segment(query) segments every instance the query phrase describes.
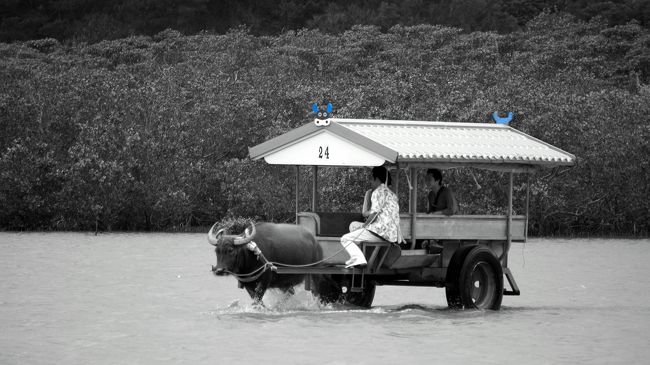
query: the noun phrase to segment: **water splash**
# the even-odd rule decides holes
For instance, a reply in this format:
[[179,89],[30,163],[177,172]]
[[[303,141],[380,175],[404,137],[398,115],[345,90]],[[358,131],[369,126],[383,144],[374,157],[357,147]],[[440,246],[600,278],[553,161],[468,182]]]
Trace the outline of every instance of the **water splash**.
[[317,297],[310,292],[303,289],[305,288],[295,288],[294,294],[285,293],[279,290],[269,290],[264,298],[264,302],[267,308],[272,311],[281,312],[304,311],[321,311],[324,306]]
[[417,318],[455,315],[455,311],[451,311],[445,306],[426,306],[418,304],[406,304],[387,306],[374,306],[369,309],[343,303],[322,303],[318,297],[300,287],[296,287],[293,295],[277,289],[269,289],[263,299],[263,305],[255,305],[252,300],[234,300],[224,307],[217,308],[211,315],[234,317],[244,317],[248,319],[271,320],[279,320],[283,318],[300,316],[311,317],[315,314],[319,316],[342,315],[381,317],[391,318],[397,317],[406,319],[412,317]]

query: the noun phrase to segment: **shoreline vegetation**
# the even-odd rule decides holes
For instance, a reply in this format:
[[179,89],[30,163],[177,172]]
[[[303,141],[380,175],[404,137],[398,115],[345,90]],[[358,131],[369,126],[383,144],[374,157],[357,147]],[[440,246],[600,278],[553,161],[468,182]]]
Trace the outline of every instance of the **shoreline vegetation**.
[[357,25],[372,25],[385,32],[397,25],[408,26],[426,24],[460,28],[467,32],[497,32],[503,34],[525,30],[528,22],[544,11],[565,12],[584,22],[597,16],[609,26],[624,25],[635,19],[643,27],[650,27],[650,4],[645,0],[435,0],[367,0],[359,1],[337,0],[135,0],[41,0],[33,1],[5,0],[0,5],[0,42],[7,42],[54,38],[63,43],[96,43],[100,41],[120,39],[135,35],[152,36],[170,27],[188,36],[206,31],[215,34],[223,34],[244,24],[254,36],[276,36],[291,30],[312,29],[327,34],[339,35]]
[[[521,31],[502,34],[435,25],[395,26],[385,30],[377,26],[354,26],[338,35],[305,29],[268,36],[253,35],[248,28],[235,28],[222,35],[205,33],[185,36],[171,29],[149,36],[135,36],[92,43],[61,42],[52,38],[0,44],[0,228],[7,230],[139,231],[193,230],[233,216],[280,222],[294,219],[295,169],[247,159],[248,148],[310,121],[310,103],[332,101],[338,117],[490,123],[492,111],[514,111],[513,127],[576,155],[577,166],[538,172],[530,178],[530,235],[649,236],[650,220],[650,31],[635,21],[613,26],[599,18],[584,22],[568,14],[543,12],[525,24]],[[505,214],[507,180],[502,173],[454,168],[445,172],[445,180],[456,192],[462,214]],[[359,211],[367,183],[366,170],[324,168],[320,170],[322,211]],[[515,176],[515,214],[525,214],[526,175]],[[300,210],[309,208],[311,170],[302,168]],[[408,206],[405,196],[399,205]]]

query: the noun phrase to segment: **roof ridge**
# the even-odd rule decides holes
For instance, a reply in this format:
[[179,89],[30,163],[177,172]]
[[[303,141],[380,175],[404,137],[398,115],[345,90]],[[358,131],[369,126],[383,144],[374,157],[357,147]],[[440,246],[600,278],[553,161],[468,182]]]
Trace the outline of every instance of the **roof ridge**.
[[375,125],[379,124],[386,125],[397,125],[430,126],[434,125],[439,126],[451,126],[455,127],[464,126],[470,127],[491,128],[507,129],[512,127],[502,124],[482,123],[458,122],[434,121],[423,121],[401,120],[368,119],[340,118],[330,118],[330,121],[345,125],[346,124],[362,124]]

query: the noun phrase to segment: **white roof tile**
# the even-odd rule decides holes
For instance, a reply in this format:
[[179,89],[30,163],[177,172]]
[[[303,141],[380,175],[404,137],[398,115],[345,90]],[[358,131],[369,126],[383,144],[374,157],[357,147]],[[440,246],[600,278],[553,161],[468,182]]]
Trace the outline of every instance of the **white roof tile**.
[[[534,166],[549,166],[571,165],[575,164],[575,156],[549,144],[506,125],[482,123],[461,123],[414,121],[353,119],[332,118],[329,127],[318,127],[313,123],[309,123],[248,149],[252,159],[267,158],[287,149],[311,136],[317,135],[325,130],[342,138],[350,144],[368,151],[390,163],[422,163],[426,165],[462,165],[493,169],[527,169]],[[301,164],[298,158],[289,158],[285,164]],[[325,160],[316,160],[316,164],[328,164]],[[356,166],[359,161],[352,159],[349,164]]]
[[344,119],[331,119],[335,122],[354,132],[364,136],[397,152],[399,160],[417,160],[458,162],[462,161],[483,162],[521,162],[525,163],[546,162],[554,164],[574,164],[575,156],[506,125],[469,123],[426,122],[404,121]]

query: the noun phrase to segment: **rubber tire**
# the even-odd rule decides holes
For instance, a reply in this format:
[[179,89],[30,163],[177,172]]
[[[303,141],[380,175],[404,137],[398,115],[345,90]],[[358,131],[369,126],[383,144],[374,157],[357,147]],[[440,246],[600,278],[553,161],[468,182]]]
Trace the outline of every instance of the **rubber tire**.
[[317,294],[321,302],[324,304],[336,303],[342,300],[341,286],[341,282],[337,277],[337,275],[324,275],[320,281],[317,285]]
[[469,246],[459,247],[454,253],[449,263],[447,270],[445,282],[446,300],[447,298],[448,307],[454,309],[463,309],[463,302],[461,296],[459,282],[459,275],[466,257],[471,250],[479,246],[473,245]]
[[[451,308],[499,310],[501,305],[503,296],[503,271],[500,263],[491,250],[483,246],[469,246],[468,249],[459,250],[457,261],[453,263],[453,271],[451,265],[447,275],[448,283],[447,287],[448,303]],[[456,270],[459,266],[460,270],[456,277]],[[462,266],[457,264],[462,258]]]
[[344,294],[344,300],[346,303],[365,308],[371,308],[376,289],[376,285],[374,281],[366,280],[364,284],[364,288],[362,292],[352,292],[348,291],[348,293]]
[[[319,282],[318,291],[319,300],[324,304],[334,303],[349,304],[356,306],[367,308],[371,307],[374,297],[376,289],[376,283],[366,279],[363,292],[353,292],[349,291],[351,278],[347,275],[333,275],[320,283]],[[342,294],[342,287],[348,287],[348,292]]]

